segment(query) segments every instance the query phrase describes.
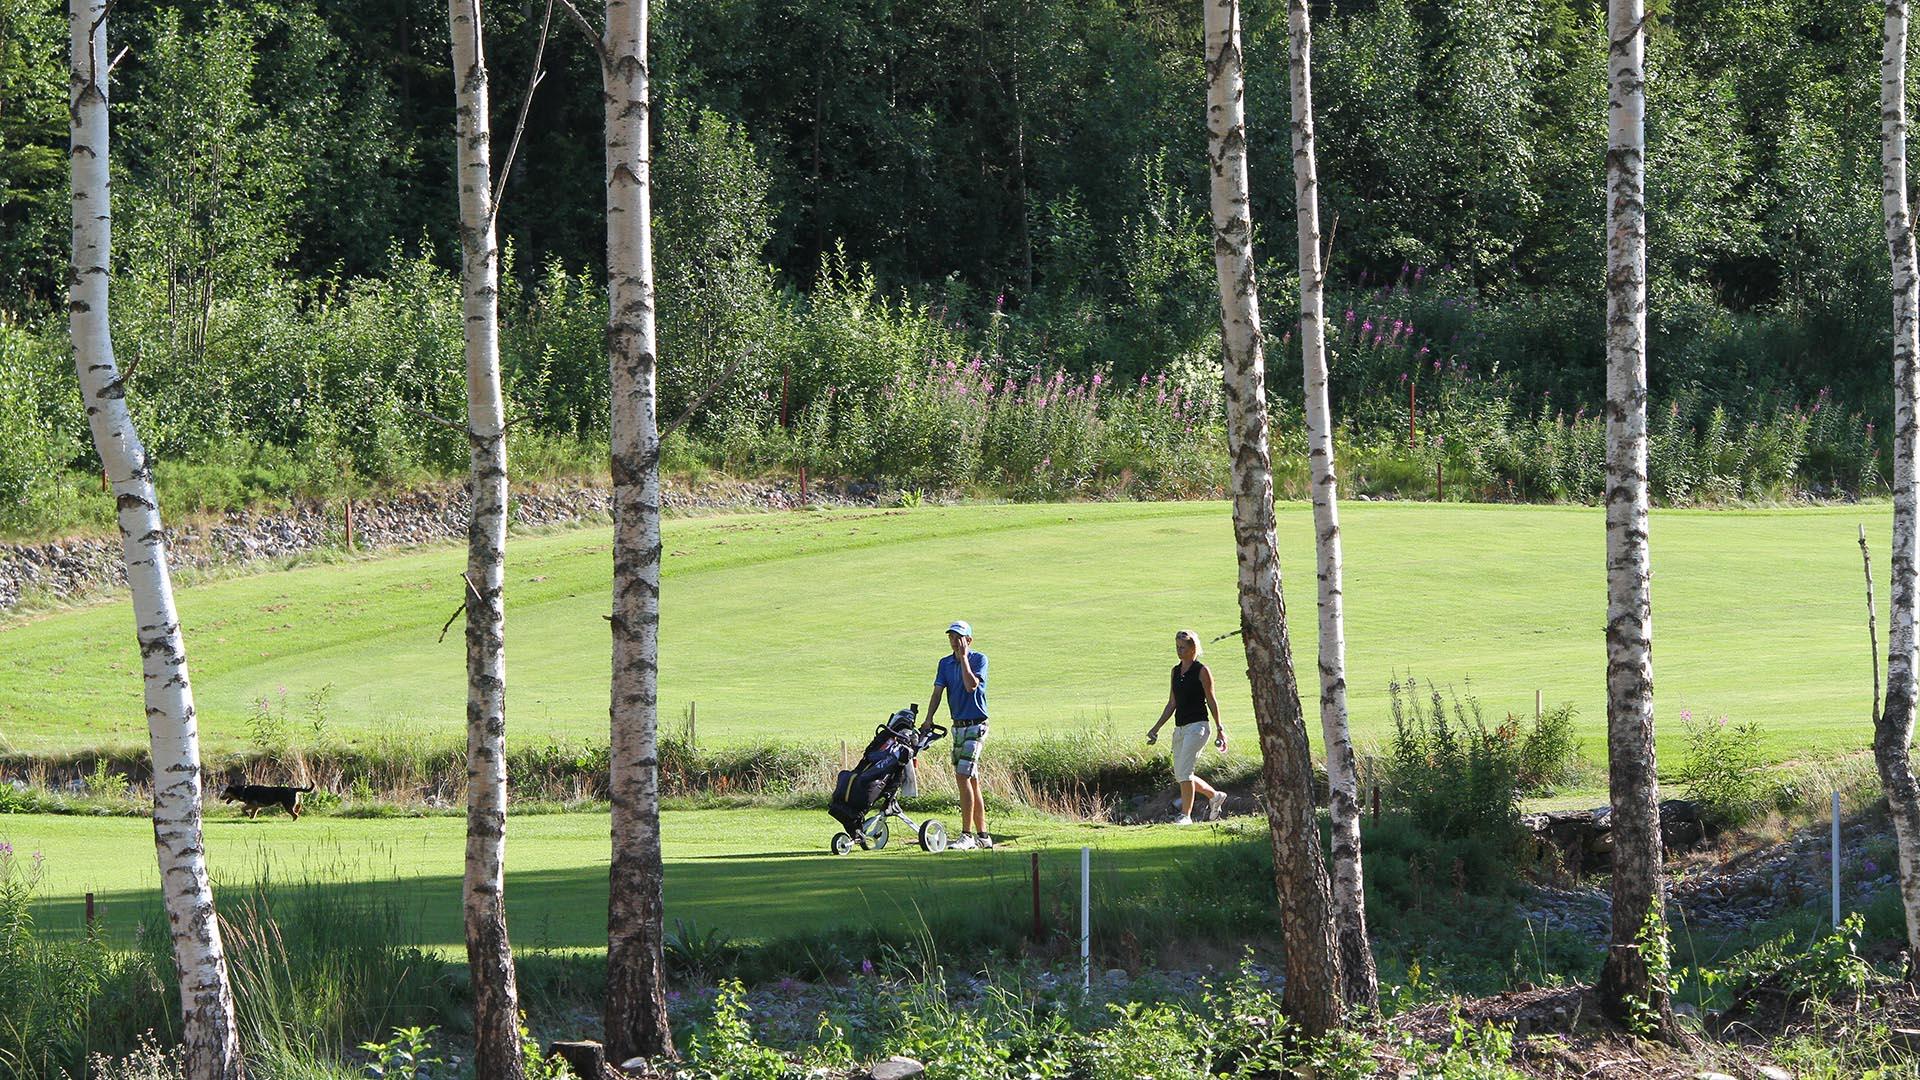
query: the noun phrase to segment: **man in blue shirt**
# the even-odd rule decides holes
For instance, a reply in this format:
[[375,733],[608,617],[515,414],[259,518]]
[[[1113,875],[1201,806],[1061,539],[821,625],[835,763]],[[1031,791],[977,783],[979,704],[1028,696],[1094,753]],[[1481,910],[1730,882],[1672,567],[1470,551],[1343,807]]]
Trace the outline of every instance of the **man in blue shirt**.
[[978,848],[991,849],[994,845],[984,823],[984,807],[978,775],[979,752],[987,733],[988,717],[986,699],[988,660],[985,654],[972,651],[972,630],[966,621],[954,621],[947,630],[951,653],[940,658],[925,721],[931,724],[939,709],[944,688],[951,718],[952,755],[961,815],[961,834],[951,847],[961,850]]

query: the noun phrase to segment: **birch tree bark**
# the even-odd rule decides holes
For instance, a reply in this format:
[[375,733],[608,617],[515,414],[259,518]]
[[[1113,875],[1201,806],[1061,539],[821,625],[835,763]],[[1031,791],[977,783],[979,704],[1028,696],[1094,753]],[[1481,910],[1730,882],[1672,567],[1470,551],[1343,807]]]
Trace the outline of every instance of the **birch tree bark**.
[[1329,1031],[1343,1019],[1339,957],[1330,915],[1329,884],[1320,848],[1309,746],[1290,649],[1277,548],[1260,321],[1251,223],[1238,0],[1205,0],[1210,185],[1216,271],[1220,294],[1242,635],[1263,759],[1263,776],[1287,961],[1285,1003],[1288,1014],[1310,1035]]
[[1920,793],[1910,759],[1916,712],[1916,511],[1920,506],[1920,468],[1916,468],[1920,409],[1920,281],[1906,177],[1906,59],[1909,17],[1908,0],[1886,0],[1881,83],[1883,199],[1884,228],[1890,254],[1893,313],[1894,431],[1892,581],[1885,707],[1876,718],[1874,745],[1876,762],[1894,824],[1908,942],[1908,978],[1913,979],[1920,956],[1920,825]]
[[503,904],[506,813],[504,612],[503,599],[508,480],[498,332],[498,254],[490,147],[490,108],[479,0],[448,0],[456,95],[456,164],[462,248],[461,279],[468,403],[466,429],[470,445],[471,508],[466,578],[467,758],[467,831],[463,899],[466,944],[474,994],[476,1076],[482,1080],[515,1080],[525,1074],[518,1036],[519,1013],[516,975]]
[[1603,1008],[1617,1020],[1657,1035],[1672,1030],[1668,989],[1652,975],[1666,946],[1661,873],[1662,854],[1655,767],[1650,555],[1648,531],[1646,298],[1644,0],[1609,0],[1610,81],[1608,170],[1606,515],[1608,747],[1613,843],[1611,942],[1597,988]]
[[600,46],[606,83],[605,108],[612,467],[615,517],[611,712],[612,845],[606,1040],[614,1061],[672,1053],[672,1043],[666,1007],[663,950],[663,904],[656,735],[661,532],[655,306],[650,211],[648,12],[646,0],[607,0],[605,37]]
[[240,1080],[243,1070],[233,998],[213,896],[205,863],[201,811],[203,789],[195,710],[183,638],[171,588],[167,547],[149,461],[125,400],[126,384],[114,357],[109,316],[111,221],[107,0],[71,0],[68,14],[71,44],[69,97],[72,230],[69,311],[73,357],[94,444],[113,487],[141,663],[154,780],[154,839],[181,998],[187,1076],[192,1080]]
[[1298,258],[1300,281],[1300,320],[1311,487],[1317,545],[1320,713],[1327,764],[1332,842],[1331,886],[1336,936],[1340,953],[1343,996],[1349,1004],[1370,1006],[1378,1002],[1377,974],[1366,930],[1357,764],[1349,730],[1346,694],[1341,540],[1324,334],[1324,282],[1318,200],[1316,144],[1311,87],[1311,22],[1306,0],[1290,0],[1291,136],[1296,197]]

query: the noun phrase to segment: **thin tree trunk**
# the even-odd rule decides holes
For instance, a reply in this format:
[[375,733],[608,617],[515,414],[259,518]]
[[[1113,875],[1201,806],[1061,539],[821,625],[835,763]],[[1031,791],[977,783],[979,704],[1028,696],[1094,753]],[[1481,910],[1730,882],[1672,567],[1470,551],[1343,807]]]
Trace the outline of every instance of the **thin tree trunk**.
[[1378,1002],[1377,974],[1366,930],[1357,765],[1349,730],[1346,694],[1341,541],[1324,335],[1324,283],[1318,201],[1315,129],[1312,101],[1310,17],[1306,0],[1290,0],[1291,118],[1301,302],[1300,321],[1311,485],[1317,541],[1320,712],[1327,764],[1332,842],[1331,888],[1345,999],[1351,1004],[1370,1006]]
[[240,1080],[243,1070],[233,998],[205,859],[201,812],[203,791],[196,718],[184,643],[172,592],[166,542],[148,458],[127,405],[122,374],[114,359],[109,312],[111,227],[106,0],[73,0],[69,9],[72,244],[69,310],[74,362],[94,444],[114,490],[125,566],[134,609],[154,778],[154,838],[181,997],[187,1076],[192,1080]]
[[650,224],[650,177],[646,0],[607,0],[604,49],[607,81],[605,103],[610,320],[608,333],[612,395],[611,440],[615,516],[611,720],[612,859],[605,1036],[613,1061],[673,1052],[666,1006],[662,933],[664,925],[657,755],[657,674],[661,545],[654,290]]
[[466,944],[474,994],[476,1076],[483,1080],[524,1076],[518,1033],[519,1015],[516,975],[503,904],[507,789],[504,747],[505,691],[503,582],[508,484],[498,336],[498,263],[490,150],[490,105],[478,0],[448,0],[456,97],[456,163],[462,246],[461,278],[468,399],[467,433],[471,450],[471,508],[466,586],[467,748],[467,836],[463,898]]
[[1604,1009],[1616,1019],[1657,1035],[1672,1030],[1668,988],[1655,978],[1666,948],[1654,736],[1650,549],[1648,536],[1646,303],[1644,9],[1642,0],[1610,0],[1607,320],[1608,393],[1606,517],[1608,745],[1613,844],[1611,939],[1597,989]]
[[1319,842],[1309,745],[1290,650],[1277,549],[1261,336],[1250,211],[1238,0],[1205,0],[1209,156],[1215,261],[1220,294],[1242,634],[1263,758],[1263,775],[1287,961],[1285,1003],[1288,1014],[1310,1034],[1332,1030],[1342,1019],[1340,963],[1330,912],[1329,885]]
[[1913,979],[1920,956],[1920,794],[1910,759],[1916,711],[1916,516],[1920,503],[1920,468],[1916,468],[1920,395],[1920,282],[1906,176],[1906,59],[1909,13],[1907,0],[1886,0],[1882,64],[1882,154],[1884,227],[1890,254],[1894,327],[1893,344],[1894,408],[1893,516],[1888,657],[1885,705],[1876,722],[1874,745],[1876,762],[1889,803],[1895,831],[1908,942],[1908,976]]

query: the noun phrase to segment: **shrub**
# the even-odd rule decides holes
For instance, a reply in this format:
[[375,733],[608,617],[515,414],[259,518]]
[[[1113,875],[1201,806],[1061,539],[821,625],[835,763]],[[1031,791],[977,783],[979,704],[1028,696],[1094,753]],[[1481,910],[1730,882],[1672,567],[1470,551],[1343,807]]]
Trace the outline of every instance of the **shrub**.
[[[1521,740],[1519,746],[1518,779],[1522,791],[1528,794],[1545,794],[1577,777],[1583,766],[1574,729],[1575,708],[1569,703],[1542,712]],[[1517,725],[1517,721],[1509,716],[1509,725]]]
[[1701,807],[1703,816],[1714,827],[1739,827],[1759,818],[1771,803],[1777,786],[1771,766],[1759,747],[1764,734],[1757,722],[1730,724],[1725,716],[1712,720],[1694,718],[1690,711],[1682,710],[1681,717],[1686,733],[1686,748],[1675,779]]
[[1394,802],[1422,828],[1438,836],[1513,836],[1518,824],[1521,754],[1513,728],[1488,729],[1475,698],[1443,693],[1429,681],[1424,695],[1412,677],[1389,684],[1394,733],[1386,766],[1386,781]]

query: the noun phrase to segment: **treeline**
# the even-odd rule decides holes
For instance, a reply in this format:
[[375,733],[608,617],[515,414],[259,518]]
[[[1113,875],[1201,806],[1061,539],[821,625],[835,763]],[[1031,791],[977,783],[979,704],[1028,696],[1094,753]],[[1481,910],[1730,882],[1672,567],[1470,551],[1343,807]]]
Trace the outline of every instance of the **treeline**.
[[[1204,198],[1199,22],[1185,6],[1153,0],[689,1],[661,7],[653,24],[664,411],[732,364],[738,373],[693,429],[704,446],[746,431],[793,443],[795,417],[827,408],[835,427],[931,360],[979,358],[1001,376],[1214,379],[1218,347]],[[131,0],[115,14],[130,50],[116,73],[117,338],[135,367],[133,400],[163,457],[287,457],[287,471],[379,481],[459,462],[464,454],[415,413],[459,410],[457,309],[447,307],[456,243],[451,177],[453,91],[444,10],[424,0],[270,0],[249,6]],[[1315,5],[1322,213],[1331,230],[1333,302],[1356,317],[1333,351],[1334,411],[1358,444],[1406,427],[1405,381],[1467,369],[1509,415],[1571,423],[1601,399],[1604,11],[1594,0],[1385,0]],[[1887,411],[1884,258],[1878,225],[1876,4],[1868,0],[1674,0],[1649,31],[1652,390],[1696,443],[1825,411],[1843,420],[1766,477],[1704,477],[1714,491],[1871,486],[1880,471],[1870,420]],[[557,25],[501,223],[514,251],[506,329],[512,398],[553,454],[592,456],[606,417],[596,282],[602,260],[599,72],[577,33]],[[63,14],[57,0],[0,0],[0,307],[15,323],[0,352],[0,498],[17,520],[59,520],[47,469],[91,467],[59,366],[66,212]],[[1256,220],[1270,231],[1292,219],[1283,3],[1258,0],[1245,8]],[[485,7],[500,143],[529,78],[539,8]],[[1268,304],[1278,396],[1297,401],[1282,304]],[[1586,483],[1532,486],[1490,472],[1488,493],[1581,498]],[[1289,244],[1267,243],[1269,292],[1285,294]],[[1488,457],[1455,439],[1460,468]]]

